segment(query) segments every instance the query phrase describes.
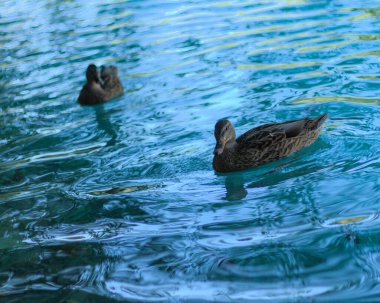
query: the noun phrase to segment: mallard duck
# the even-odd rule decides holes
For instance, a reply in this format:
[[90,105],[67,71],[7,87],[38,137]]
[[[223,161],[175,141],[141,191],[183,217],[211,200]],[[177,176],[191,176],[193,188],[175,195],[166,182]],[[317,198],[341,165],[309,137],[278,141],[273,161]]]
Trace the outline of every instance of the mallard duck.
[[248,131],[236,139],[235,131],[233,126],[229,120],[222,119],[217,122],[215,126],[215,133],[216,145],[214,150],[213,167],[216,172],[229,172],[241,170],[257,166],[289,155],[313,143],[319,135],[323,122],[327,119],[328,115],[324,114],[314,119],[308,118],[288,121],[280,123],[271,123],[256,127]]
[[86,71],[86,76],[87,82],[83,87],[78,98],[78,102],[82,105],[93,105],[101,103],[122,95],[123,91],[122,85],[117,73],[118,71],[115,66],[107,66],[109,67],[102,66],[100,72],[96,65],[90,64]]

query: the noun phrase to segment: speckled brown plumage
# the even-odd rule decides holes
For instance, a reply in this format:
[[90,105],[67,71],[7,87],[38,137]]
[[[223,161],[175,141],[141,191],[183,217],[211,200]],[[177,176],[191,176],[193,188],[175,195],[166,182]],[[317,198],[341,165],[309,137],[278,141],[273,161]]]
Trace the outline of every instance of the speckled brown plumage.
[[95,64],[90,64],[86,70],[86,74],[87,82],[83,87],[78,98],[78,102],[82,105],[93,105],[98,104],[119,96],[123,94],[123,88],[120,80],[117,73],[117,68],[114,66],[102,66],[100,72]]
[[326,113],[314,119],[306,118],[299,120],[293,120],[280,123],[272,123],[263,125],[252,129],[235,139],[235,131],[232,125],[229,121],[224,119],[217,122],[215,126],[215,132],[216,144],[214,152],[213,167],[216,172],[228,172],[241,170],[263,164],[270,161],[276,160],[289,155],[313,143],[319,135],[323,122],[328,118]]

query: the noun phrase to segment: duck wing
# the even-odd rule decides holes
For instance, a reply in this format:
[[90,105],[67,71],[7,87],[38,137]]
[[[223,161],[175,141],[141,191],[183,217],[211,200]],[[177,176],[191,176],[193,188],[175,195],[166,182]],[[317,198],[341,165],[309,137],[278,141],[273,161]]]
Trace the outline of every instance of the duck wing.
[[326,119],[328,115],[324,114],[314,119],[306,118],[298,120],[292,120],[281,123],[271,123],[262,125],[252,129],[248,131],[242,135],[236,140],[239,146],[243,148],[264,148],[282,140],[295,137],[302,135],[306,132],[318,129],[323,123]]
[[277,130],[273,129],[269,130],[265,129],[252,129],[241,136],[236,140],[240,149],[249,149],[253,148],[258,149],[263,149],[269,146],[286,138],[286,133],[281,130]]
[[101,78],[103,83],[102,85],[103,89],[108,90],[109,90],[120,87],[121,83],[118,77],[117,72],[117,68],[114,66],[102,66],[101,69]]

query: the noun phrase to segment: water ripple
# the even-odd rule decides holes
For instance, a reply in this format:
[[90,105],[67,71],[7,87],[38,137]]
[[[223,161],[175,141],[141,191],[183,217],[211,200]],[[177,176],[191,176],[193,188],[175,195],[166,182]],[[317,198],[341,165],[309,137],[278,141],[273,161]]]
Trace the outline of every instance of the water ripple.
[[[379,7],[371,1],[294,1],[290,0],[230,1],[126,1],[122,0],[68,1],[7,1],[2,2],[0,17],[0,127],[0,220],[0,292],[7,302],[43,301],[98,302],[184,302],[319,301],[323,302],[376,301],[379,295],[379,233],[378,136],[380,128],[378,86],[379,79],[378,46]],[[288,158],[246,171],[225,175],[215,174],[212,169],[213,129],[216,120],[223,117],[230,118],[239,134],[261,123],[319,115],[325,112],[330,116],[320,137],[315,144]],[[85,80],[84,71],[87,64],[117,64],[126,93],[113,101],[96,107],[80,107],[75,100]]]

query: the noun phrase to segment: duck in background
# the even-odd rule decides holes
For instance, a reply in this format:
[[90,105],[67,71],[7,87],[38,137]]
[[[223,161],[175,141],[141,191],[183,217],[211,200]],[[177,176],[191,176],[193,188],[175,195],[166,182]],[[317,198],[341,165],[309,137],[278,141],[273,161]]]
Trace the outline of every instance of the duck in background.
[[230,121],[223,119],[219,120],[215,126],[215,133],[216,145],[214,150],[213,167],[216,172],[228,172],[237,171],[253,167],[275,160],[282,158],[296,152],[305,147],[313,143],[319,135],[322,125],[329,115],[325,114],[313,119],[309,118],[288,121],[280,123],[272,123],[259,126],[248,131],[236,139],[235,131],[233,126]]
[[87,83],[83,86],[77,101],[82,105],[95,105],[109,100],[122,95],[123,93],[123,88],[120,80],[118,76],[118,69],[114,66],[102,66],[100,72],[95,64],[90,64],[86,71],[86,75]]

